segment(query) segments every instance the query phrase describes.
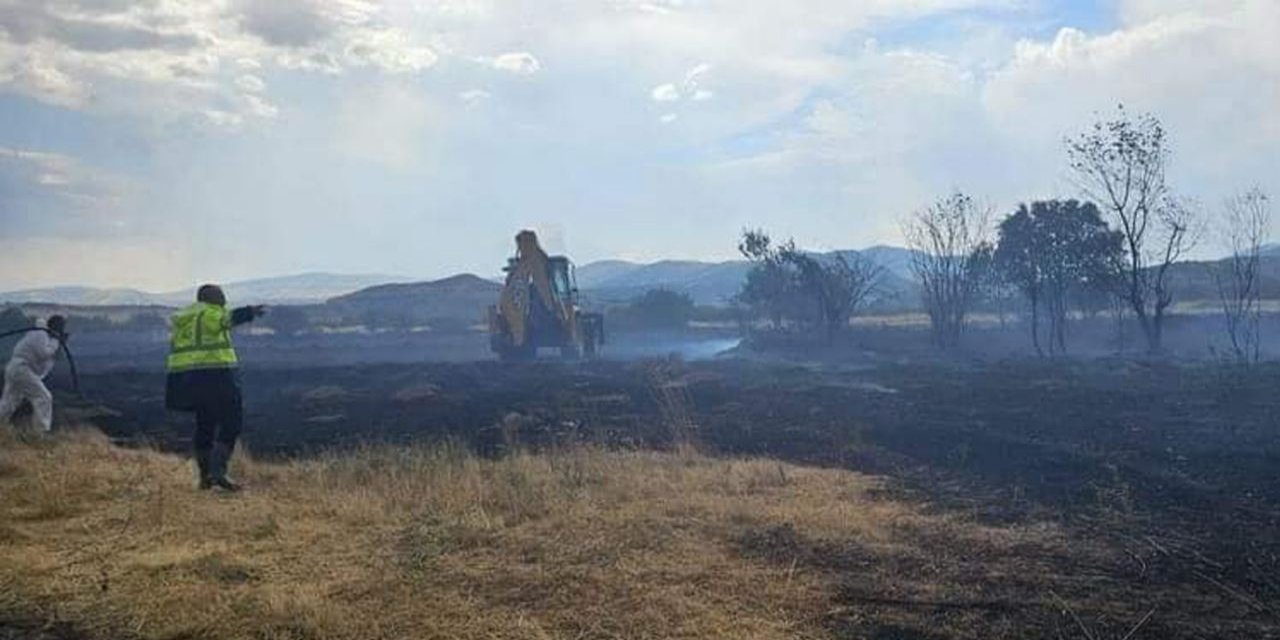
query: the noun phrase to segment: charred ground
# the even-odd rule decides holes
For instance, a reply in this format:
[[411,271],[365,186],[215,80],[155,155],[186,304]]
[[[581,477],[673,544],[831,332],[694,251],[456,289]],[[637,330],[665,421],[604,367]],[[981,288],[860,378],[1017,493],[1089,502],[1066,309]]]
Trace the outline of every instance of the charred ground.
[[[1244,369],[1203,364],[1148,363],[1129,360],[884,363],[840,366],[735,360],[694,363],[675,361],[508,365],[491,362],[245,370],[248,445],[259,455],[288,456],[376,441],[460,440],[491,456],[515,448],[548,448],[581,442],[628,448],[670,448],[686,436],[712,454],[748,454],[874,473],[890,478],[888,492],[990,524],[1064,525],[1070,541],[1060,548],[1028,547],[914,534],[928,541],[929,552],[874,566],[861,550],[808,539],[783,526],[755,532],[740,539],[741,552],[840,576],[846,611],[833,613],[828,626],[852,637],[929,637],[931,628],[972,637],[1123,637],[1142,622],[1136,637],[1277,637],[1280,625],[1280,455],[1276,437],[1280,364]],[[86,376],[85,387],[111,399],[120,416],[101,420],[110,436],[185,450],[189,427],[164,415],[160,373],[119,372]]]

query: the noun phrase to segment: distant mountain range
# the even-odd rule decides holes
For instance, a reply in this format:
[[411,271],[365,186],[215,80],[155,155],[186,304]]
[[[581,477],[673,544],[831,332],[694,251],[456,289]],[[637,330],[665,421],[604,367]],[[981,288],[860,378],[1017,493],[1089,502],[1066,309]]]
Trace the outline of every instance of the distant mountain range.
[[[645,264],[618,260],[604,260],[581,265],[577,270],[578,285],[593,302],[612,304],[626,302],[650,289],[662,288],[689,294],[699,304],[712,305],[725,304],[739,289],[751,264],[744,260],[706,262],[690,260],[668,260]],[[235,304],[278,304],[311,305],[332,301],[349,306],[357,301],[370,302],[398,295],[413,295],[431,289],[438,298],[446,289],[462,296],[462,289],[476,289],[464,295],[476,295],[481,289],[496,291],[500,284],[467,274],[430,282],[415,282],[409,278],[377,274],[306,273],[297,275],[241,281],[224,285],[229,299]],[[183,306],[194,299],[194,289],[157,293],[125,288],[101,288],[66,286],[0,293],[0,303],[27,304],[41,303],[68,306]],[[878,246],[863,250],[863,254],[886,269],[886,289],[897,290],[908,287],[910,251],[898,247]]]
[[[374,274],[353,275],[314,273],[246,281],[227,284],[228,296],[234,305],[259,303],[306,305],[306,313],[345,322],[415,326],[419,323],[475,323],[483,320],[484,308],[496,302],[501,283],[467,273],[433,281],[411,281],[407,278]],[[724,305],[738,292],[751,266],[746,260],[711,262],[676,260],[642,263],[619,260],[603,260],[578,266],[576,276],[587,307],[602,308],[627,303],[650,289],[666,289],[689,294],[700,305]],[[155,294],[129,289],[97,289],[85,287],[57,287],[0,294],[0,303],[114,307],[155,305],[173,307],[186,304],[194,298],[194,290]],[[876,246],[859,252],[845,251],[816,254],[819,258],[859,253],[884,268],[879,309],[915,308],[919,299],[910,268],[912,251],[900,247]],[[1207,262],[1178,263],[1171,274],[1178,301],[1215,300],[1217,293]],[[1265,246],[1261,282],[1264,298],[1280,298],[1280,245]]]
[[[369,287],[383,284],[407,282],[409,278],[379,274],[353,274],[305,273],[296,275],[257,279],[228,283],[224,288],[230,300],[236,304],[313,304]],[[0,293],[0,303],[44,303],[73,306],[182,306],[194,300],[195,288],[161,293],[153,293],[124,288],[103,289],[77,286],[67,286],[24,290]]]

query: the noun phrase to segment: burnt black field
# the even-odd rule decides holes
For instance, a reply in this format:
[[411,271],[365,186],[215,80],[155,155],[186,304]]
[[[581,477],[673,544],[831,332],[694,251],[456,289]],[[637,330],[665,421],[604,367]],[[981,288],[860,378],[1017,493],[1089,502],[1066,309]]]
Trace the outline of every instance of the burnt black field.
[[[961,558],[939,540],[939,566],[974,572],[975,585],[994,605],[964,614],[1027,629],[1030,637],[1057,637],[1063,614],[1039,604],[1048,591],[1091,606],[1079,612],[1096,629],[1115,629],[1117,637],[1152,608],[1158,612],[1143,627],[1149,638],[1275,637],[1280,630],[1280,466],[1280,364],[1240,367],[1207,362],[1127,357],[1089,359],[860,357],[784,359],[740,348],[716,359],[640,358],[580,363],[554,361],[514,365],[465,357],[483,349],[483,343],[456,344],[456,361],[413,362],[429,345],[402,336],[371,349],[366,336],[322,364],[298,365],[315,346],[242,341],[247,448],[261,457],[305,456],[374,442],[461,441],[488,455],[585,443],[611,447],[666,449],[687,438],[712,454],[761,456],[857,470],[887,477],[893,497],[922,501],[941,511],[999,524],[1058,523],[1070,530],[1077,546],[1050,557],[1027,557],[1027,576],[992,576],[981,573],[983,554],[1005,551],[969,550]],[[184,451],[189,446],[190,418],[163,411],[163,374],[158,366],[132,367],[120,353],[90,356],[82,385],[90,401],[114,412],[92,419],[118,441]],[[841,567],[848,550],[807,551],[809,560]],[[72,414],[84,403],[68,396],[63,403]],[[889,607],[916,605],[861,602],[861,606]],[[153,359],[154,344],[136,352]],[[903,572],[941,570],[926,564]]]

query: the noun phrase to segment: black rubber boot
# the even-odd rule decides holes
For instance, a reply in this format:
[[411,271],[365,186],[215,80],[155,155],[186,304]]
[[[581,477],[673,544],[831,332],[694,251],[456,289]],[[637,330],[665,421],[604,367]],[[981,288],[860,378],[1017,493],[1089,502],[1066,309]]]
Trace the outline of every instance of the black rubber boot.
[[228,464],[233,450],[231,446],[220,442],[214,445],[210,461],[210,482],[212,486],[230,492],[236,492],[241,490],[240,485],[231,480],[227,475]]
[[211,450],[195,450],[194,457],[197,466],[199,481],[198,486],[200,490],[209,490],[213,485],[211,478]]

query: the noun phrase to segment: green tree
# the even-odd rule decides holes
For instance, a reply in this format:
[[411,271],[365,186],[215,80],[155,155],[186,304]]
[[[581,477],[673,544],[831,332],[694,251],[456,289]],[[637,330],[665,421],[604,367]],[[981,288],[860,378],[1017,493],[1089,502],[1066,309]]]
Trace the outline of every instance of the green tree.
[[1003,280],[1018,288],[1027,299],[1030,306],[1030,324],[1032,341],[1038,353],[1044,354],[1039,331],[1041,310],[1046,311],[1049,322],[1049,353],[1066,351],[1065,329],[1070,299],[1082,291],[1098,288],[1121,258],[1122,234],[1107,227],[1095,205],[1074,200],[1051,200],[1023,204],[999,224],[999,242],[993,255],[996,271]]
[[785,315],[795,315],[797,294],[795,267],[783,258],[784,253],[794,250],[794,243],[790,242],[775,247],[770,237],[762,230],[745,230],[738,246],[739,252],[754,265],[747,274],[742,287],[736,297],[737,301],[751,309],[757,314],[766,316],[774,329],[781,329]]

